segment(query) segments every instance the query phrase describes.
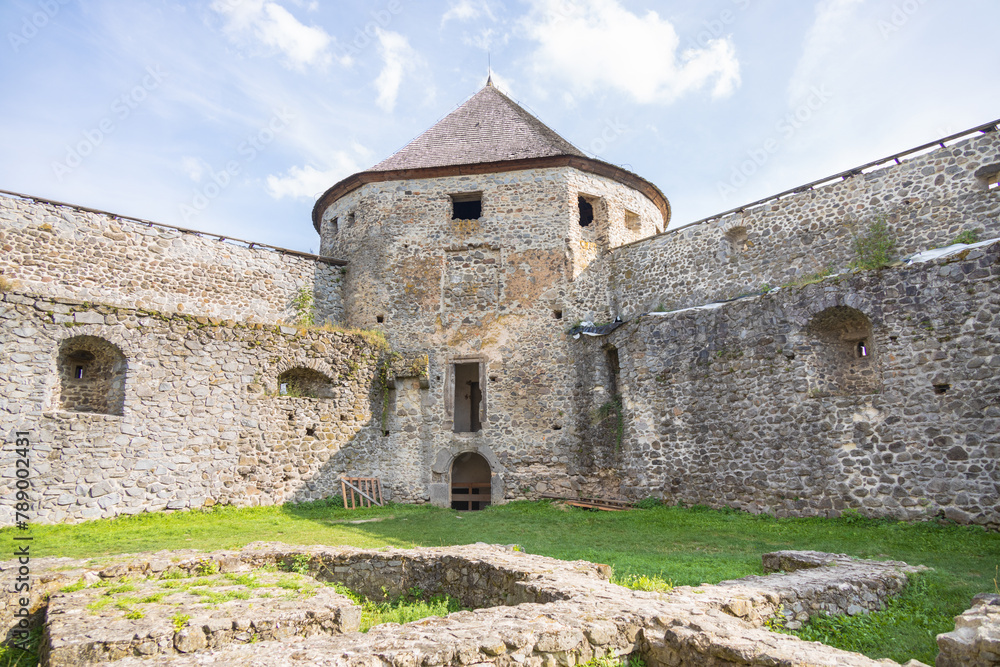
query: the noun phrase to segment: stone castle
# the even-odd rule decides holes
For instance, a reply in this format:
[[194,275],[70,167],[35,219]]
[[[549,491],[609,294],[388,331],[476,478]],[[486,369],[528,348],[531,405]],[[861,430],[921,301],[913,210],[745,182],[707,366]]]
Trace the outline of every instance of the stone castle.
[[[312,221],[321,239],[319,256],[283,250],[9,193],[0,199],[0,343],[0,430],[11,443],[17,430],[31,434],[32,521],[58,522],[223,504],[260,505],[319,499],[340,493],[340,477],[378,477],[388,498],[468,509],[542,495],[661,499],[789,516],[836,516],[845,510],[910,519],[942,515],[958,522],[1000,526],[1000,246],[1000,139],[996,122],[703,221],[667,231],[671,205],[657,186],[619,167],[588,157],[489,84],[448,116],[387,160],[334,185],[317,200]],[[854,241],[874,224],[886,223],[903,263],[875,270],[854,269]],[[16,455],[5,446],[0,463],[0,526],[15,523]],[[984,240],[937,252],[965,231]]]

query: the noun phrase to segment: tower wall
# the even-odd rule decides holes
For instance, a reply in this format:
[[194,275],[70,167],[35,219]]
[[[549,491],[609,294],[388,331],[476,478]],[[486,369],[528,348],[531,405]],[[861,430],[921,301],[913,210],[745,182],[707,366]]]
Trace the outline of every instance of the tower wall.
[[[577,452],[581,446],[577,412],[578,378],[564,332],[579,318],[609,318],[611,311],[606,270],[587,270],[592,264],[599,267],[610,246],[652,234],[663,219],[655,205],[639,193],[612,180],[564,167],[481,175],[457,176],[367,184],[334,203],[321,215],[322,252],[350,259],[344,289],[345,319],[349,325],[383,330],[395,349],[410,359],[427,353],[429,369],[425,388],[397,383],[396,400],[405,399],[411,410],[398,409],[385,437],[388,448],[424,457],[425,471],[412,481],[434,502],[448,504],[450,461],[463,452],[480,452],[490,461],[495,474],[494,499],[530,497],[543,492],[572,493],[579,484]],[[482,396],[482,431],[471,433],[464,412],[469,397],[455,393],[473,380]],[[453,197],[465,198],[471,193],[482,193],[479,219],[453,219]],[[585,228],[579,224],[581,194],[594,201],[595,221]],[[478,364],[477,380],[456,373],[456,366]],[[626,211],[637,214],[629,227],[626,223]]]

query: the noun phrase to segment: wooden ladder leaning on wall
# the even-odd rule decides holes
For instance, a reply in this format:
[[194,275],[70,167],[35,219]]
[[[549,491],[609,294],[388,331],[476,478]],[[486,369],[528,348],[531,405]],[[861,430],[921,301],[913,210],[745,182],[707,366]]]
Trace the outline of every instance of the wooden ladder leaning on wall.
[[365,478],[357,477],[353,478],[341,477],[342,496],[345,509],[355,509],[359,507],[370,507],[374,504],[380,507],[384,505],[381,482],[379,478]]

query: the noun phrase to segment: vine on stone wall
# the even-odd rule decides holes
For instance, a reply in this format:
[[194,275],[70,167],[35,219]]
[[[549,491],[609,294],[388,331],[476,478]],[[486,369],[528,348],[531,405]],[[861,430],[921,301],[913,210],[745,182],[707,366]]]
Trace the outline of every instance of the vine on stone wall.
[[624,422],[621,395],[615,395],[600,406],[592,413],[594,424],[603,424],[610,420],[615,433],[615,452],[620,451],[623,440],[624,430]]
[[296,314],[296,324],[305,327],[310,327],[315,325],[316,313],[315,299],[312,290],[307,287],[302,287],[296,293],[292,300],[292,306]]

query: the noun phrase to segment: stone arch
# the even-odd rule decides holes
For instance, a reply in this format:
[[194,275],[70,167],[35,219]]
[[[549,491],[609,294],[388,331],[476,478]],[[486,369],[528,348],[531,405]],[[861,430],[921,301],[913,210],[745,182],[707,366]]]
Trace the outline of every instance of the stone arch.
[[333,383],[330,377],[314,369],[303,366],[296,366],[283,371],[279,374],[277,379],[279,395],[296,397],[325,399],[333,398]]
[[118,346],[101,337],[92,335],[77,335],[62,340],[59,345],[56,361],[58,384],[58,408],[63,411],[107,414],[120,416],[124,414],[125,391],[128,363],[124,354]]
[[820,394],[850,395],[879,393],[881,389],[881,375],[877,361],[878,351],[874,338],[871,320],[861,311],[849,306],[839,305],[825,308],[812,316],[806,327],[811,359],[811,390]]
[[451,491],[450,500],[452,509],[461,510],[480,510],[492,503],[492,469],[486,458],[475,452],[468,451],[455,456],[450,467],[450,477]]

